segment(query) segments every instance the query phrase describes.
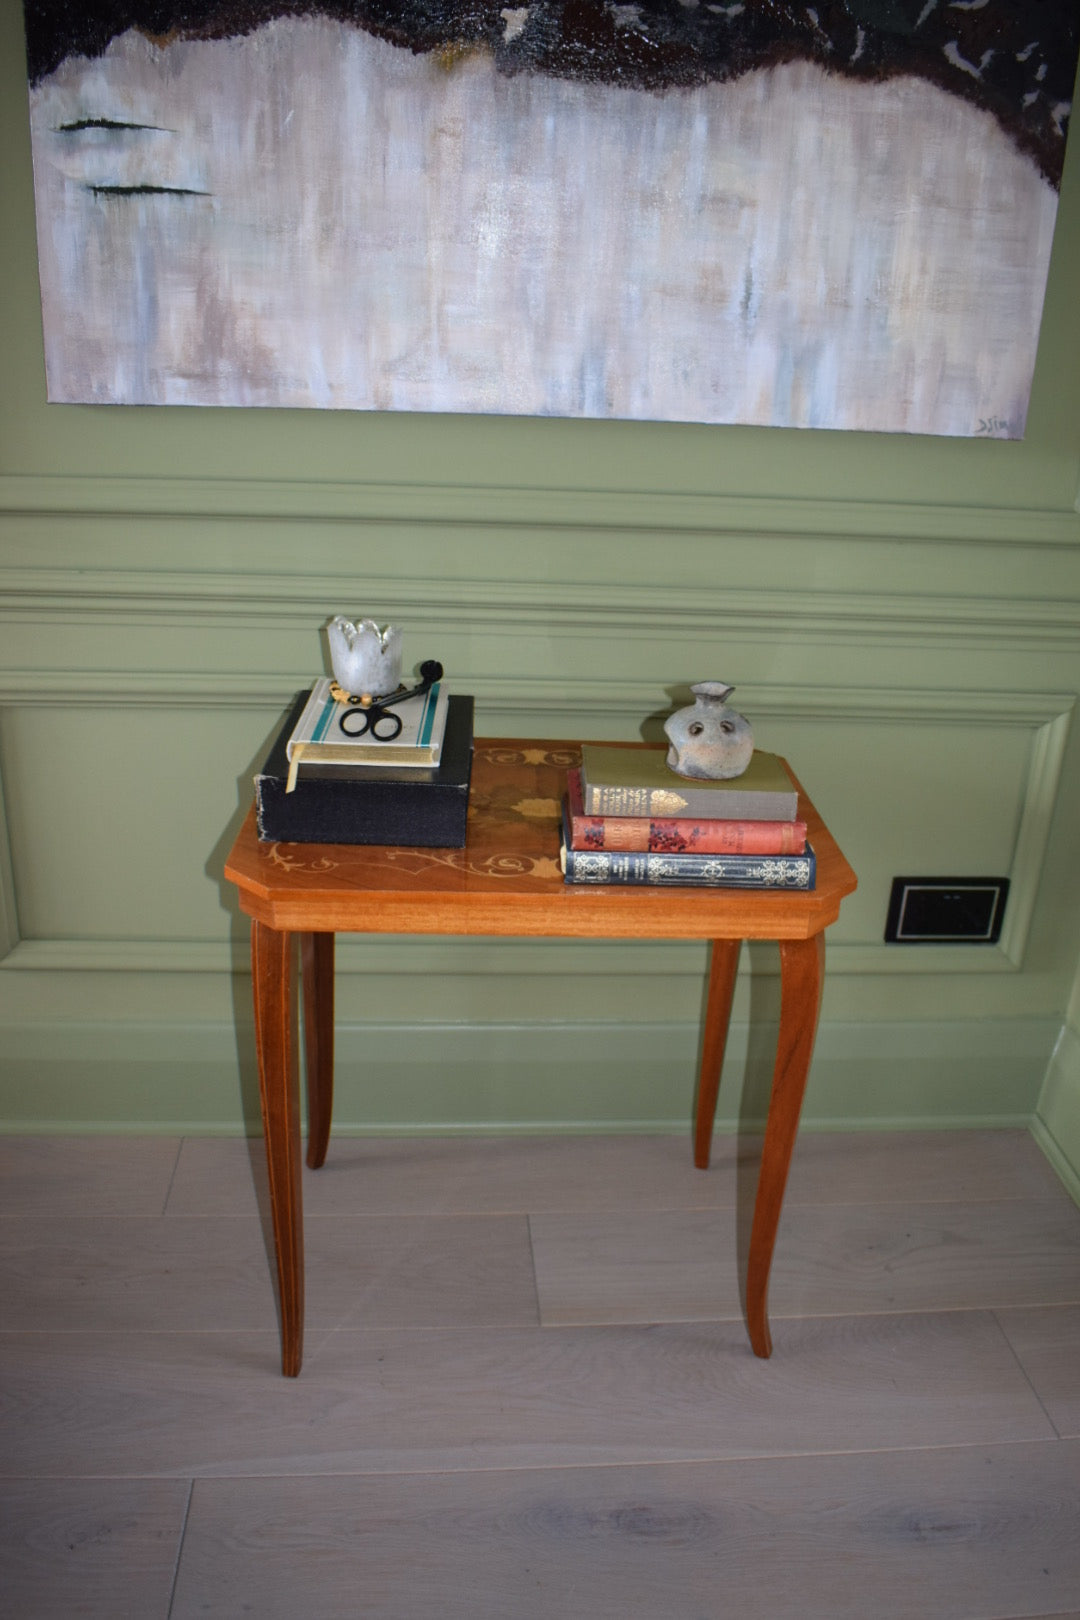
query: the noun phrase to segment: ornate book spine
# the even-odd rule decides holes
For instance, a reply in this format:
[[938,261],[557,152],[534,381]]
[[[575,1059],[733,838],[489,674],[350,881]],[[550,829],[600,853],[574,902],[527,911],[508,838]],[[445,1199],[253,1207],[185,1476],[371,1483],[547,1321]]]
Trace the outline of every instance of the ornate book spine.
[[803,856],[721,856],[667,855],[637,852],[606,852],[568,848],[564,843],[560,858],[567,883],[578,883],[756,889],[813,890],[816,879],[816,859],[809,843]]

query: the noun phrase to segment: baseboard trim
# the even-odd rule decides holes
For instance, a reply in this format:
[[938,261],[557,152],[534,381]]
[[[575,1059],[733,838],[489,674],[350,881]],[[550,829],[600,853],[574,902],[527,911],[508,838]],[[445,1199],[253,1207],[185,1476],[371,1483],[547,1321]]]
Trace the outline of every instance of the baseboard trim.
[[[692,1137],[690,1119],[598,1120],[594,1121],[558,1120],[519,1123],[509,1122],[480,1123],[451,1121],[389,1123],[377,1125],[333,1123],[332,1138],[400,1138],[507,1136],[664,1135]],[[28,1119],[16,1122],[0,1121],[0,1136],[88,1136],[260,1138],[262,1127],[183,1119],[158,1121],[149,1125],[143,1120],[114,1120],[72,1124],[64,1121]],[[969,1116],[890,1119],[802,1119],[800,1134],[896,1134],[905,1132],[1033,1129],[1031,1116],[1010,1115],[975,1118]],[[763,1125],[716,1122],[715,1136],[763,1135]]]

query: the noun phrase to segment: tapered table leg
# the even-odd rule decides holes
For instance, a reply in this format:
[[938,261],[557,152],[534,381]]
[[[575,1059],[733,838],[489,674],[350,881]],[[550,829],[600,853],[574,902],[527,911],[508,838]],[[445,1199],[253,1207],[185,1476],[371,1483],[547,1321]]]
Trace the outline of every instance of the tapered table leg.
[[822,932],[806,940],[781,941],[781,1011],[777,1054],[750,1239],[747,1284],[747,1324],[753,1352],[764,1359],[771,1355],[772,1347],[767,1315],[767,1295],[770,1269],[789,1167],[816,1033],[824,977],[825,937]]
[[308,1126],[307,1165],[312,1169],[320,1168],[325,1161],[331,1128],[333,1100],[334,1029],[334,935],[330,933],[301,933],[301,949]]
[[710,969],[704,1021],[702,1055],[695,1122],[694,1159],[697,1168],[706,1169],[709,1165],[714,1122],[734,988],[741,945],[741,940],[716,939],[711,942]]
[[297,988],[295,935],[252,921],[252,958],[255,1028],[260,1089],[279,1286],[283,1375],[297,1376],[302,1358],[304,1299],[303,1242],[300,1154],[300,1110],[297,1043]]

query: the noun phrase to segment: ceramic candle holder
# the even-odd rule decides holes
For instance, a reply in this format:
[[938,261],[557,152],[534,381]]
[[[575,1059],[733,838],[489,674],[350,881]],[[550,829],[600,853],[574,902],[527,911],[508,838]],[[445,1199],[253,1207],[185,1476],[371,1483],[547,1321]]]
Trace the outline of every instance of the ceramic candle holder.
[[354,622],[340,615],[334,618],[327,627],[332,667],[336,681],[346,693],[378,699],[391,695],[401,685],[402,653],[402,628],[389,624],[382,632],[373,620],[364,618]]

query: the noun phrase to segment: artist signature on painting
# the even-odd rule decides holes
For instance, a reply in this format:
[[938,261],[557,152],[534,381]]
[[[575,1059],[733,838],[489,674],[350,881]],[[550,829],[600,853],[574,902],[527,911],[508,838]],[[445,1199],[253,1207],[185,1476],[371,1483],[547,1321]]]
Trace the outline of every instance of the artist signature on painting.
[[1011,421],[993,415],[986,418],[980,418],[974,436],[993,437],[1015,437],[1014,425]]

